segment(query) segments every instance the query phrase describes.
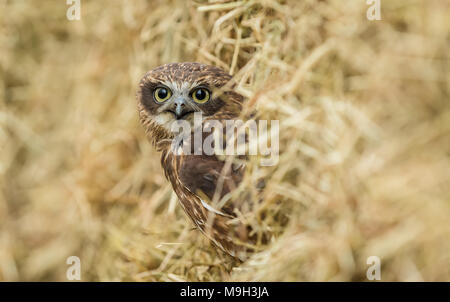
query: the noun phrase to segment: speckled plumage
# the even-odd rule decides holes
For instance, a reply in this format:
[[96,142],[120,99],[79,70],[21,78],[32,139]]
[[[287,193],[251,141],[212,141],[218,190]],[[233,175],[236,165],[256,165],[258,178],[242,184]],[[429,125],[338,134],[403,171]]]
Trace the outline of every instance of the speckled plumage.
[[[198,87],[203,87],[209,90],[211,94],[210,100],[203,104],[195,104],[190,100],[186,100],[186,107],[195,112],[201,111],[204,117],[204,121],[213,120],[223,121],[237,118],[242,109],[243,96],[233,91],[228,83],[232,77],[219,68],[198,63],[171,63],[156,68],[146,73],[140,82],[137,95],[140,120],[146,131],[148,138],[161,154],[161,164],[167,177],[179,199],[181,206],[199,230],[204,234],[217,246],[227,253],[241,259],[245,257],[244,248],[235,244],[236,240],[245,242],[248,236],[246,228],[237,220],[234,209],[237,205],[229,202],[219,209],[212,207],[211,201],[217,193],[221,198],[237,187],[243,176],[243,169],[228,165],[222,160],[213,155],[178,155],[173,153],[170,147],[174,136],[169,130],[169,126],[176,118],[170,109],[174,105],[169,102],[161,104],[154,100],[154,90],[162,85],[186,98],[187,92]],[[183,119],[190,121],[193,114],[187,114]]]

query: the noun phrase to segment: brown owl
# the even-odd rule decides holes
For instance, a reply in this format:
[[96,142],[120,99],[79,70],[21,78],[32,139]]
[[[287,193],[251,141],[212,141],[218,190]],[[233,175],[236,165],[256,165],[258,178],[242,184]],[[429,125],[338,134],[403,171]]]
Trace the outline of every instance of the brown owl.
[[225,160],[215,155],[209,155],[202,152],[198,154],[187,154],[174,152],[172,145],[174,138],[171,126],[172,122],[182,120],[192,123],[195,113],[202,113],[202,124],[212,120],[221,122],[236,119],[242,111],[244,98],[239,94],[232,90],[230,83],[231,76],[219,68],[198,63],[171,63],[156,68],[146,73],[140,82],[137,95],[140,120],[146,131],[148,138],[161,154],[161,163],[165,173],[179,199],[181,206],[197,228],[213,242],[219,248],[233,256],[241,259],[245,258],[246,250],[239,242],[244,244],[249,238],[249,232],[236,216],[236,209],[240,209],[239,203],[228,201],[219,206],[211,202],[217,199],[221,200],[236,188],[243,178],[243,165],[230,164]]

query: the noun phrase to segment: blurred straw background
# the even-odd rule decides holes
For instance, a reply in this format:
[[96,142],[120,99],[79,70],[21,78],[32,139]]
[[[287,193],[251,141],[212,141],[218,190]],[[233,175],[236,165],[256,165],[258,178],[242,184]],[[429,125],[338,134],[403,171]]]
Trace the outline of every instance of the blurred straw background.
[[[366,281],[367,256],[380,256],[382,280],[450,281],[450,55],[450,3],[445,0],[381,0],[382,21],[369,21],[366,17],[367,4],[362,0],[162,1],[81,1],[81,21],[67,21],[65,1],[0,0],[0,281],[66,281],[67,257],[74,255],[81,258],[82,280],[191,281],[328,281]],[[274,167],[252,167],[249,175],[269,177],[262,206],[269,213],[284,213],[289,221],[282,223],[270,214],[263,223],[276,234],[272,241],[244,263],[239,263],[216,251],[192,226],[182,211],[160,167],[159,156],[146,140],[138,120],[135,96],[138,81],[146,71],[165,62],[195,61],[220,66],[234,75],[240,92],[253,101],[262,118],[280,120],[280,162]]]

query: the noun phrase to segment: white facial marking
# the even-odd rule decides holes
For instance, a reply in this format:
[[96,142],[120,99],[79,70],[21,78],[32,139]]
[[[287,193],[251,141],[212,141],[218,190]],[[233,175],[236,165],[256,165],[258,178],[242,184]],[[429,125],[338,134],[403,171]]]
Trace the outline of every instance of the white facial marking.
[[174,120],[173,114],[169,112],[163,112],[159,114],[155,116],[154,115],[154,119],[157,124],[162,126],[166,129],[170,131],[171,127],[171,125]]

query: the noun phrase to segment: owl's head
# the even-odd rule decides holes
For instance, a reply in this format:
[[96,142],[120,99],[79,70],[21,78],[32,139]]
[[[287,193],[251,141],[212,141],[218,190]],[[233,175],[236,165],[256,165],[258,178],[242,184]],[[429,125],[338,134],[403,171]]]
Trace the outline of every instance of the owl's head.
[[172,63],[161,66],[147,72],[140,82],[137,95],[140,119],[150,139],[156,145],[159,141],[173,137],[170,131],[172,123],[178,120],[186,120],[192,123],[194,112],[201,112],[204,119],[213,119],[222,120],[235,118],[241,113],[243,97],[232,90],[232,85],[227,85],[232,77],[221,69],[213,66],[197,63]]

